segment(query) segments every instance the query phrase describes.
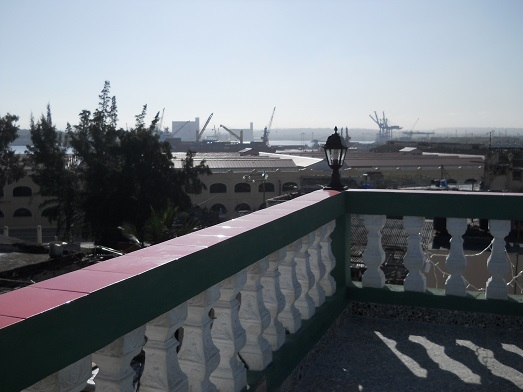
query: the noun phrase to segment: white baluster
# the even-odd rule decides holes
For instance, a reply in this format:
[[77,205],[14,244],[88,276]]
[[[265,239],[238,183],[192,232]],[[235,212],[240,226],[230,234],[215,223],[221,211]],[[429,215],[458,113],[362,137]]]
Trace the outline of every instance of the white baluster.
[[332,296],[336,291],[336,282],[332,276],[331,277],[331,272],[334,268],[336,264],[335,258],[332,252],[331,243],[332,242],[330,236],[335,227],[335,221],[333,220],[322,227],[322,236],[320,242],[320,255],[322,263],[325,267],[325,273],[321,279],[320,284],[324,291],[326,296]]
[[241,290],[241,301],[239,314],[241,323],[246,332],[246,344],[240,351],[240,355],[247,365],[250,370],[263,370],[272,360],[272,353],[271,348],[267,340],[263,337],[263,333],[270,323],[270,314],[263,302],[263,290],[260,281],[261,277],[268,268],[268,260],[265,258],[253,264],[246,269],[247,273],[247,281],[243,290]]
[[93,361],[98,365],[99,370],[94,380],[97,392],[104,391],[134,392],[133,379],[136,375],[135,371],[131,366],[131,361],[135,356],[139,354],[144,344],[145,326],[141,326],[133,331],[129,332],[93,354]]
[[421,233],[424,223],[424,217],[419,217],[405,216],[403,219],[403,225],[408,234],[408,245],[406,254],[403,263],[409,272],[404,282],[404,288],[406,291],[425,292],[426,288],[426,278],[422,271],[425,264],[425,261],[421,245]]
[[463,239],[462,237],[466,230],[467,224],[467,218],[447,218],[447,230],[451,236],[449,253],[446,259],[446,268],[450,274],[445,283],[445,291],[446,295],[462,296],[466,296],[466,289],[467,283],[463,276],[463,272],[466,270],[467,261],[463,249]]
[[287,245],[285,249],[285,256],[280,265],[280,270],[281,274],[280,279],[280,286],[285,299],[285,304],[284,308],[280,314],[279,318],[285,328],[291,333],[295,333],[301,326],[301,317],[299,312],[295,305],[296,298],[298,298],[301,293],[301,287],[296,275],[296,264],[294,260],[296,249],[299,245],[299,241],[296,241],[291,244]]
[[269,266],[266,272],[261,279],[263,297],[264,303],[271,317],[269,325],[264,331],[263,336],[267,340],[273,351],[277,351],[282,346],[285,341],[285,330],[283,325],[279,319],[280,312],[284,309],[285,303],[285,298],[280,287],[280,276],[279,265],[284,258],[285,252],[283,248],[267,256]]
[[314,277],[314,283],[309,292],[310,295],[316,307],[321,306],[325,301],[325,291],[321,285],[321,281],[324,277],[326,272],[326,268],[322,260],[321,253],[321,247],[320,242],[322,239],[326,230],[326,226],[325,225],[314,231],[313,235],[314,237],[311,245],[308,250],[311,270]]
[[183,324],[187,316],[187,304],[183,303],[170,311],[151,321],[146,326],[146,331],[147,341],[144,347],[146,359],[142,376],[140,380],[140,392],[173,391],[186,391],[188,387],[188,383],[187,376],[182,371],[178,363],[177,350],[179,343],[175,337],[175,333]]
[[28,388],[23,390],[23,392],[61,392],[65,391],[70,392],[78,392],[83,391],[88,381],[92,374],[92,364],[91,355],[86,357],[45,378]]
[[219,289],[218,285],[214,285],[203,292],[188,300],[188,315],[183,327],[183,336],[181,339],[181,345],[178,354],[178,359],[181,369],[188,377],[189,391],[217,391],[216,387],[210,380],[211,373],[218,367],[220,360],[220,354],[218,348],[213,344],[211,333],[211,325],[212,321],[208,313],[219,297]]
[[221,282],[220,287],[220,298],[215,304],[213,308],[215,318],[211,330],[213,341],[220,351],[220,363],[216,370],[212,373],[210,378],[220,391],[229,391],[239,392],[247,385],[246,376],[246,369],[243,363],[239,360],[238,352],[246,344],[246,334],[240,323],[239,316],[239,307],[240,303],[237,299],[238,294],[245,284],[247,277],[246,271],[244,270],[236,274]]
[[310,254],[308,253],[308,249],[313,240],[314,233],[311,233],[299,239],[300,245],[295,255],[296,269],[297,278],[301,288],[301,295],[296,299],[295,305],[299,311],[302,319],[310,319],[315,312],[315,308],[314,303],[309,293],[310,288],[314,285],[314,276],[310,267]]
[[511,226],[511,221],[493,220],[489,220],[489,230],[494,238],[492,247],[492,251],[487,263],[488,269],[492,276],[488,279],[486,287],[486,298],[491,299],[502,299],[506,300],[508,297],[508,288],[504,276],[509,271],[509,261],[505,249],[505,242],[504,238],[509,234]]
[[362,286],[364,287],[381,288],[385,286],[385,277],[383,271],[379,268],[385,259],[385,253],[382,246],[381,239],[382,238],[381,231],[387,218],[383,215],[364,215],[364,224],[368,232],[367,246],[363,254],[363,261],[367,268],[362,278]]

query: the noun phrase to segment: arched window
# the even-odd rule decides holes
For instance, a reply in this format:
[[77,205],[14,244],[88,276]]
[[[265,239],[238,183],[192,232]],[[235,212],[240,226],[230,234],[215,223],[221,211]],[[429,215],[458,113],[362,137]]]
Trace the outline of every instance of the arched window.
[[297,184],[293,182],[287,182],[282,185],[282,192],[294,191],[295,190],[298,188]]
[[0,187],[0,198],[3,197],[4,197],[4,192],[3,187]]
[[265,192],[275,192],[275,187],[273,183],[269,183],[267,182],[263,183],[263,182],[261,183],[260,183],[258,188],[259,192],[263,192],[265,187]]
[[239,203],[235,208],[235,210],[237,214],[237,216],[240,216],[245,215],[251,212],[251,207],[246,203]]
[[251,192],[251,188],[250,184],[246,183],[239,183],[235,185],[235,190],[234,188],[235,193],[247,193]]
[[210,208],[210,211],[219,215],[224,215],[227,213],[227,209],[226,208],[223,204],[219,203],[215,204]]
[[0,218],[3,218],[4,216],[3,210],[2,212],[0,209]]
[[56,207],[49,207],[44,209],[41,214],[42,217],[46,217],[48,218],[54,214],[56,214],[57,210],[58,207],[54,206]]
[[216,184],[212,184],[209,189],[210,189],[210,193],[225,193],[227,192],[227,188],[225,184],[221,183],[214,183]]
[[32,189],[26,186],[18,186],[13,189],[13,197],[28,197],[32,196]]
[[16,210],[13,215],[15,217],[30,217],[32,216],[31,211],[25,208],[20,208]]

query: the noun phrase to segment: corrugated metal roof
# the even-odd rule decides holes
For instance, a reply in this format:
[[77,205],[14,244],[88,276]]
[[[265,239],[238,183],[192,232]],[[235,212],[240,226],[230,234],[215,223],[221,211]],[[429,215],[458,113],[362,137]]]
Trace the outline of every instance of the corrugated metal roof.
[[[280,169],[288,171],[297,171],[299,168],[292,159],[281,159],[277,157],[261,156],[241,156],[237,153],[199,153],[194,156],[194,161],[196,164],[205,159],[205,164],[214,172],[233,170],[242,170],[249,171],[254,169],[259,170],[273,170]],[[182,161],[185,157],[185,153],[173,153],[174,163],[176,168],[182,168]]]

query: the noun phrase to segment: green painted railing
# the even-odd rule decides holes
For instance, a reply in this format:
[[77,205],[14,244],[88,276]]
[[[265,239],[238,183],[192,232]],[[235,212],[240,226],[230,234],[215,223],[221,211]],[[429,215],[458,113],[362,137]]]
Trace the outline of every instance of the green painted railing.
[[[169,375],[160,375],[147,368],[147,358],[157,358],[157,351],[165,354],[160,368],[179,367],[176,353],[177,339],[182,341],[178,355],[183,370],[192,363],[198,372],[186,372],[180,391],[190,385],[193,390],[213,390],[216,377],[235,379],[234,389],[264,385],[269,391],[277,388],[336,320],[353,298],[391,303],[395,301],[424,305],[423,293],[405,293],[401,290],[360,288],[350,282],[350,214],[401,216],[476,218],[503,220],[523,220],[522,196],[511,194],[491,194],[448,192],[352,190],[345,192],[319,191],[223,224],[126,255],[104,263],[0,296],[0,345],[3,354],[0,360],[1,391],[19,391],[38,382],[38,390],[58,390],[56,386],[78,378],[77,385],[69,390],[81,390],[85,381],[85,365],[79,371],[72,364],[82,360],[90,366],[91,360],[100,364],[99,384],[96,378],[97,391],[119,386],[120,390],[130,390],[128,355],[140,350],[147,335],[145,377],[140,390],[154,390],[145,383],[169,383]],[[336,265],[330,272],[337,289],[315,305],[312,317],[301,317],[300,325],[294,332],[289,324],[283,345],[270,350],[270,361],[259,369],[253,364],[246,373],[243,365],[236,375],[232,369],[215,371],[222,356],[229,355],[236,361],[244,343],[253,341],[253,335],[267,328],[269,300],[265,298],[259,281],[267,277],[265,262],[275,255],[277,268],[272,270],[275,284],[287,295],[296,280],[311,293],[320,283],[313,270],[321,267],[307,265],[329,257],[320,252],[331,246]],[[227,315],[233,336],[228,340],[216,332],[222,325],[218,322]],[[193,332],[199,337],[202,351],[185,354]],[[249,301],[260,297],[259,320],[250,316],[252,309],[246,307]],[[431,297],[429,302],[432,307],[449,307],[453,299],[442,295],[440,301]],[[121,359],[117,374],[100,374],[106,371],[101,364],[110,361],[112,368]],[[335,228],[318,246],[314,236],[321,236],[335,221]],[[176,310],[180,310],[179,320],[158,319]],[[137,336],[126,353],[125,336]],[[471,305],[467,298],[459,301],[462,311]],[[219,355],[209,339],[214,339],[223,350]],[[495,307],[479,305],[479,310],[496,312]],[[165,338],[151,337],[160,330],[165,330]],[[506,312],[517,312],[522,308],[510,305]],[[235,299],[238,292],[241,297],[241,306]],[[245,328],[236,329],[239,320]],[[295,275],[283,275],[288,269]],[[210,343],[215,349],[206,352]],[[320,255],[311,261],[309,255]],[[294,295],[302,296],[299,288]],[[173,337],[174,329],[181,331]]]

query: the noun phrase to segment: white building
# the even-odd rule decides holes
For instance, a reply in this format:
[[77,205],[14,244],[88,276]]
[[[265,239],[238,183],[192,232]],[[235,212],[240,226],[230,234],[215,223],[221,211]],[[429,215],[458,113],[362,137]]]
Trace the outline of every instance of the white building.
[[[196,142],[198,134],[201,130],[199,117],[196,117],[194,121],[172,121],[172,128],[170,134],[164,136],[172,138],[180,138],[184,142]],[[226,127],[237,135],[243,134],[243,141],[248,142],[253,141],[253,123],[251,122],[248,128],[232,128]],[[229,136],[228,140],[237,141],[235,137],[228,134],[224,129],[223,131]],[[204,132],[210,132],[209,128]],[[205,134],[201,136],[205,138]]]

